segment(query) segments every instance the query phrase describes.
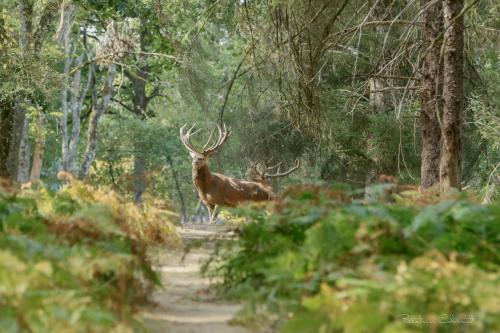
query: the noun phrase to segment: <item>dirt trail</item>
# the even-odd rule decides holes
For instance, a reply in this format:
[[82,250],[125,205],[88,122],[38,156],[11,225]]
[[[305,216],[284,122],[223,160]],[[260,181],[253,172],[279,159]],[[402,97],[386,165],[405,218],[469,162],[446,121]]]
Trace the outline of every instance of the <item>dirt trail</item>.
[[185,243],[190,243],[196,241],[201,241],[203,246],[193,249],[183,258],[183,251],[167,251],[159,254],[155,261],[156,265],[155,269],[161,274],[163,288],[157,291],[152,297],[157,306],[147,308],[142,311],[142,316],[147,327],[153,333],[251,333],[251,331],[241,327],[229,325],[229,321],[243,305],[215,299],[210,291],[210,281],[201,277],[199,270],[202,263],[210,254],[214,238],[224,237],[225,233],[224,229],[218,226],[185,225],[179,230]]

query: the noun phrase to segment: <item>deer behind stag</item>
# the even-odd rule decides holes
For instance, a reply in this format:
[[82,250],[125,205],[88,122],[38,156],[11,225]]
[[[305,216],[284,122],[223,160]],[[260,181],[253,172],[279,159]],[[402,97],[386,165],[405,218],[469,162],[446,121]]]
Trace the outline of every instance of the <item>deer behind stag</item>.
[[180,133],[181,141],[189,152],[192,159],[192,177],[194,186],[198,193],[201,200],[208,208],[210,215],[210,223],[215,223],[217,214],[216,210],[218,206],[235,207],[245,202],[254,202],[274,200],[276,195],[267,180],[271,178],[279,177],[287,175],[296,170],[301,165],[297,159],[293,168],[283,173],[278,172],[272,175],[265,173],[272,168],[259,168],[254,163],[253,176],[261,177],[251,181],[237,179],[218,173],[213,173],[209,170],[208,163],[209,158],[213,156],[229,138],[232,134],[231,129],[227,129],[225,123],[222,128],[217,124],[218,138],[212,143],[215,129],[211,134],[207,142],[203,147],[201,152],[196,150],[191,142],[191,137],[200,131],[200,129],[193,132],[195,124],[185,132],[186,124],[180,128]]

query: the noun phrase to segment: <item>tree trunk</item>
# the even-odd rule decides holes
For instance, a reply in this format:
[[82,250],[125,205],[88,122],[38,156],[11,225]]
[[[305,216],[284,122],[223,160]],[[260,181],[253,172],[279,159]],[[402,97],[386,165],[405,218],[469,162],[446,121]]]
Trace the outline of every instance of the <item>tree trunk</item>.
[[[134,202],[138,203],[142,203],[142,196],[147,187],[146,180],[146,166],[147,162],[144,153],[145,147],[140,136],[134,144],[134,161],[133,180]],[[132,84],[133,82],[134,100],[133,98],[134,106],[134,111],[140,119],[145,120],[146,116],[147,101],[145,88],[146,84],[147,74],[142,68],[138,68],[136,74],[133,78]]]
[[33,6],[33,0],[19,0],[18,4],[19,16],[20,27],[19,40],[19,46],[21,51],[21,55],[23,58],[27,56],[29,52],[32,36],[32,28]]
[[147,187],[146,176],[146,166],[147,162],[144,153],[145,150],[144,143],[138,140],[134,144],[134,158],[133,179],[134,201],[137,204],[141,204],[143,200],[142,196],[145,191]]
[[41,174],[42,165],[43,159],[43,155],[45,144],[45,133],[43,133],[43,129],[46,123],[45,115],[43,113],[39,116],[37,125],[40,132],[39,132],[36,140],[35,147],[33,155],[33,160],[30,178],[30,182],[35,182],[39,181]]
[[[146,85],[148,78],[149,68],[146,63],[145,55],[141,55],[141,62],[142,64],[137,67],[137,72],[129,76],[132,82],[134,95],[133,98],[133,108],[134,112],[141,120],[145,120],[147,117],[147,108],[150,100],[146,95]],[[134,144],[134,164],[133,177],[134,203],[141,203],[143,194],[147,188],[146,176],[147,160],[144,152],[145,147],[141,137]],[[146,51],[145,38],[148,31],[142,26],[140,37],[140,49],[144,52]],[[141,21],[141,25],[145,24]]]
[[178,194],[181,207],[181,223],[186,223],[187,221],[187,212],[184,197],[181,190],[180,185],[179,179],[172,160],[170,156],[167,155],[167,162],[169,165],[172,172],[172,175],[174,179],[174,183]]
[[[75,173],[77,172],[75,164],[76,153],[70,148],[70,144],[68,122],[68,117],[70,110],[73,117],[73,131],[77,130],[79,136],[79,117],[75,124],[75,112],[79,112],[78,105],[78,94],[80,81],[81,71],[80,67],[83,60],[83,54],[77,58],[75,66],[78,68],[75,73],[70,88],[70,70],[72,62],[73,50],[70,36],[73,23],[76,12],[76,8],[70,1],[64,0],[62,6],[60,20],[57,30],[56,35],[57,42],[64,47],[65,57],[64,55],[63,86],[61,101],[62,114],[60,122],[61,133],[62,165],[62,170],[68,172]],[[72,135],[72,143],[79,141],[74,141]]]
[[[442,107],[443,69],[440,60],[440,44],[437,39],[443,30],[442,5],[438,2],[430,7],[424,14],[425,25],[423,31],[424,43],[427,53],[423,61],[420,71],[421,88],[419,96],[421,106],[420,121],[422,141],[421,156],[421,188],[425,189],[430,187],[439,182],[439,169],[441,146],[441,132],[440,119],[442,112]],[[427,6],[431,0],[422,0],[422,6]]]
[[80,178],[85,179],[88,175],[89,171],[95,157],[95,152],[97,141],[98,123],[102,115],[103,115],[109,104],[113,90],[113,83],[116,71],[116,65],[113,63],[109,65],[107,78],[104,85],[102,100],[99,105],[94,105],[89,121],[87,144],[80,172]]
[[19,159],[17,181],[22,184],[27,183],[29,180],[30,161],[31,155],[31,148],[29,138],[29,124],[28,117],[25,116],[21,131],[21,137],[19,151]]
[[61,122],[60,121],[62,140],[62,171],[68,171],[68,152],[69,148],[68,135],[68,117],[69,107],[68,103],[69,81],[69,73],[71,65],[72,60],[71,59],[71,45],[68,34],[64,38],[64,44],[65,54],[63,75],[64,81],[61,104],[62,111]]
[[84,55],[82,54],[76,61],[76,68],[78,68],[74,75],[71,92],[71,104],[72,124],[71,137],[69,142],[67,162],[69,171],[75,175],[77,172],[77,162],[76,164],[77,157],[78,145],[80,137],[80,132],[81,128],[80,123],[80,115],[84,100],[88,90],[91,85],[96,83],[93,79],[93,67],[89,67],[87,83],[79,99],[79,95],[81,74],[81,70],[80,68],[82,64]]
[[7,100],[0,102],[0,177],[10,178],[9,170],[7,166],[8,164],[8,158],[10,150],[12,127],[13,129],[14,116],[16,111],[12,102]]
[[6,163],[6,167],[9,178],[14,181],[17,181],[19,176],[19,168],[21,156],[21,151],[24,131],[22,130],[24,126],[26,115],[26,111],[24,105],[17,99],[13,110],[12,125],[9,140],[9,149],[7,158]]
[[445,0],[443,9],[445,30],[444,39],[444,52],[443,56],[444,62],[443,95],[443,145],[440,164],[440,172],[441,190],[445,191],[451,188],[461,189],[460,161],[461,147],[461,135],[463,104],[463,90],[464,58],[463,54],[464,48],[464,35],[463,16],[460,14],[464,4],[462,0]]

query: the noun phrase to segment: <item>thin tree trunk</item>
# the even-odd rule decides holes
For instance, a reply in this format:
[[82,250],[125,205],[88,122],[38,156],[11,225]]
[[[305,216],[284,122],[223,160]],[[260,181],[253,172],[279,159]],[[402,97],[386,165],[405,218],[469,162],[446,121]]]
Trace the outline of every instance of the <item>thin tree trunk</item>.
[[[419,97],[421,106],[420,121],[422,141],[421,156],[421,188],[424,189],[428,188],[439,182],[439,169],[441,146],[441,134],[440,119],[442,112],[442,99],[443,69],[440,60],[440,44],[436,40],[443,31],[442,4],[439,2],[433,5],[425,12],[424,17],[425,24],[423,32],[427,54],[425,55],[420,72],[421,88]],[[427,6],[431,0],[422,0],[422,6]]]
[[107,78],[104,85],[102,99],[100,105],[94,105],[89,121],[87,144],[80,172],[80,178],[86,178],[88,174],[95,157],[95,151],[97,142],[98,124],[101,117],[108,107],[113,90],[113,83],[116,71],[116,65],[113,63],[109,65]]
[[187,212],[184,197],[181,190],[180,185],[180,184],[177,173],[172,160],[170,156],[167,155],[166,159],[171,169],[174,180],[175,187],[178,194],[181,207],[181,223],[185,223],[187,220]]
[[17,181],[22,184],[29,181],[30,160],[31,154],[31,148],[29,138],[29,122],[27,117],[25,116],[21,131],[21,136],[19,152],[20,156],[19,157],[18,172]]
[[70,138],[67,154],[67,166],[71,173],[77,173],[77,165],[76,161],[77,155],[78,145],[80,137],[80,114],[84,99],[88,89],[93,80],[92,79],[92,70],[89,70],[87,84],[83,91],[80,100],[79,98],[79,94],[81,74],[81,70],[79,67],[82,65],[84,55],[83,54],[77,58],[75,66],[79,69],[75,72],[73,79],[71,93],[71,105],[72,123],[71,140]]
[[464,4],[462,0],[445,0],[443,9],[445,30],[444,39],[444,52],[443,56],[444,62],[443,96],[443,147],[441,155],[440,172],[441,190],[445,191],[450,188],[461,189],[461,184],[460,165],[462,120],[463,106],[463,89],[464,59],[463,55],[464,47],[464,35],[463,16],[460,14]]
[[69,73],[71,65],[71,45],[68,33],[64,38],[65,57],[64,62],[64,70],[63,74],[64,82],[61,100],[62,113],[60,125],[61,126],[62,144],[62,168],[65,172],[69,170],[68,157],[69,159],[68,152],[69,148],[68,135],[68,117],[69,107],[68,103],[69,81],[70,80]]
[[141,141],[136,141],[134,144],[134,159],[133,178],[134,200],[135,204],[140,204],[143,200],[142,196],[145,191],[147,187],[146,176],[146,165],[147,161],[144,155],[145,154],[144,149],[145,151],[144,143]]
[[[77,70],[74,77],[70,91],[70,70],[72,62],[72,56],[73,52],[70,38],[72,26],[76,12],[76,7],[68,0],[64,0],[61,7],[60,19],[56,34],[56,38],[59,44],[63,46],[65,54],[64,61],[63,80],[62,100],[61,102],[62,114],[60,123],[62,140],[62,170],[74,172],[76,170],[70,170],[71,154],[70,155],[69,140],[68,116],[71,109],[72,113],[78,96],[78,85],[76,88],[76,95],[75,92],[75,84],[79,84],[81,70]],[[83,55],[77,59],[77,66],[82,64],[81,63]],[[71,91],[71,106],[69,103],[70,93]]]
[[42,112],[39,117],[37,123],[39,131],[40,131],[37,136],[35,147],[33,155],[33,161],[31,170],[30,181],[35,182],[39,181],[41,174],[43,158],[44,149],[45,145],[45,133],[42,132],[45,126],[46,122],[45,116]]
[[[142,202],[142,196],[147,187],[146,180],[146,163],[147,165],[146,157],[144,152],[145,146],[140,136],[134,144],[134,161],[133,180],[134,200],[137,204]],[[139,67],[135,76],[132,81],[134,94],[134,110],[136,114],[140,119],[145,120],[146,116],[147,101],[145,88],[147,76],[146,71]]]

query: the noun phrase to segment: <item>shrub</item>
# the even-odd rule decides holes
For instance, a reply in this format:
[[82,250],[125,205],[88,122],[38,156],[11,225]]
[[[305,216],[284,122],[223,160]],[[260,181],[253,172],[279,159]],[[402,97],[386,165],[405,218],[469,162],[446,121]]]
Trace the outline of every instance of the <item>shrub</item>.
[[[275,206],[274,215],[250,209],[239,210],[239,214],[249,221],[238,229],[239,239],[234,243],[226,243],[218,247],[216,254],[207,265],[207,273],[223,277],[222,290],[229,296],[247,299],[279,315],[277,323],[284,332],[379,332],[430,331],[428,326],[409,323],[396,316],[404,314],[422,316],[423,320],[436,322],[442,314],[459,315],[473,314],[474,322],[470,327],[471,332],[498,330],[500,323],[489,306],[500,296],[494,287],[498,282],[498,269],[500,262],[500,205],[496,203],[483,206],[466,197],[447,198],[441,202],[426,205],[412,203],[426,200],[406,199],[401,195],[396,203],[350,201],[333,191],[325,191],[306,187],[299,191],[288,191],[289,195]],[[458,332],[470,328],[456,325],[438,325],[437,332]]]
[[142,210],[125,202],[113,193],[91,188],[78,181],[56,193],[44,189],[28,191],[20,195],[0,193],[0,332],[128,332],[142,327],[134,316],[138,304],[145,300],[158,280],[146,257],[147,246],[176,239],[170,219],[171,213],[155,208]]

